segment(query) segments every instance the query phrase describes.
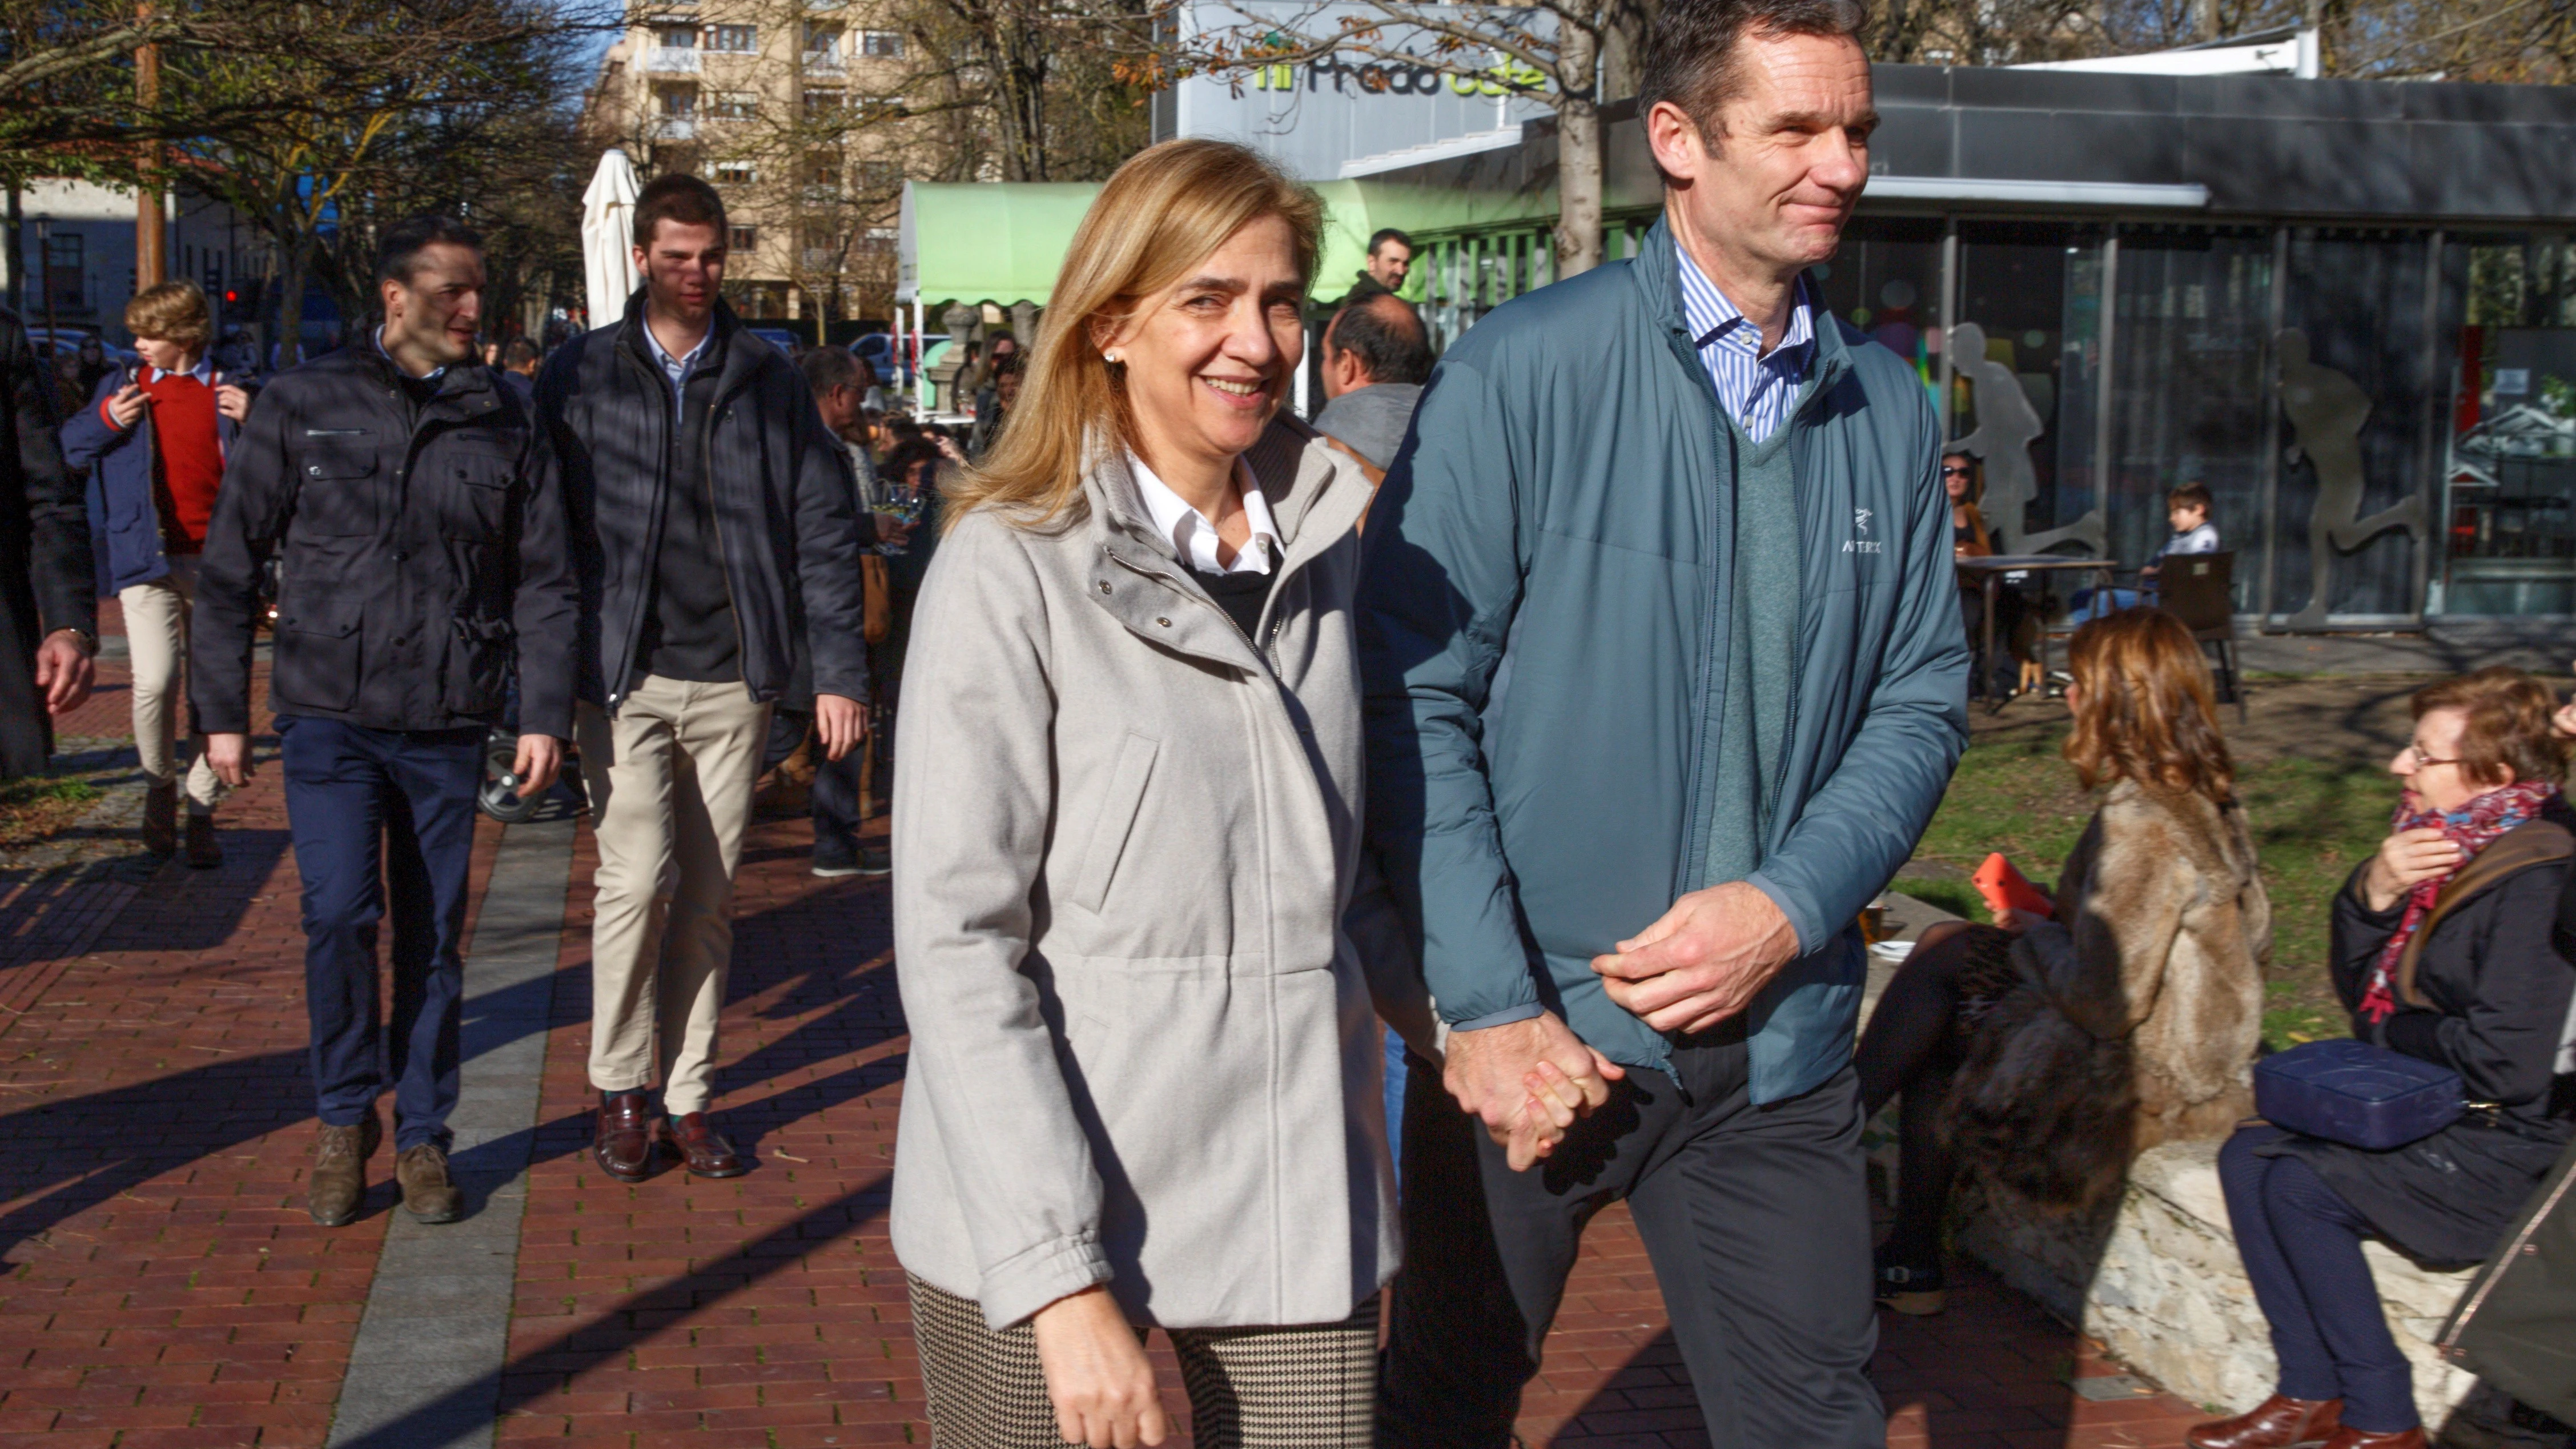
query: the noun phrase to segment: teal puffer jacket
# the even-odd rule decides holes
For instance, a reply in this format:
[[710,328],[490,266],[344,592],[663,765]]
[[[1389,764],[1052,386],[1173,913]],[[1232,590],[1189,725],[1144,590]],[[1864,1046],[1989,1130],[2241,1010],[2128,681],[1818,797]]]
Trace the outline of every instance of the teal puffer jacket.
[[[1452,1026],[1497,1025],[1553,1008],[1584,1040],[1626,1066],[1667,1068],[1668,1040],[1610,1000],[1588,963],[1703,884],[1730,619],[1732,435],[1687,333],[1669,230],[1658,222],[1635,261],[1610,264],[1499,307],[1445,354],[1369,518],[1359,620],[1367,694],[1370,842],[1418,941],[1426,981]],[[1778,1101],[1820,1085],[1848,1060],[1865,969],[1853,919],[1914,849],[1965,744],[1967,671],[1933,404],[1908,364],[1820,315],[1810,391],[1791,423],[1802,580],[1787,752],[1754,884],[1780,904],[1803,951],[1750,1009],[1753,1100]]]

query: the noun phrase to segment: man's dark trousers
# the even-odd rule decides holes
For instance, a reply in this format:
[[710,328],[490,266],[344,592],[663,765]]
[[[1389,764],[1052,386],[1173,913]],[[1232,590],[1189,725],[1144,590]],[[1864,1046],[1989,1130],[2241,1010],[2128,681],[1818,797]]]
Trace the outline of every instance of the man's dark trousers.
[[[394,1090],[396,1150],[450,1141],[445,1123],[459,1097],[462,932],[485,730],[398,731],[370,728],[321,717],[279,717],[283,780],[302,891],[312,1066],[320,1119],[328,1126],[352,1126],[368,1116],[389,1081]],[[393,1000],[389,1037],[379,1002],[377,936],[391,895]]]
[[1857,1449],[1885,1444],[1884,1407],[1865,1373],[1877,1339],[1856,1079],[1848,1066],[1809,1094],[1758,1107],[1748,1101],[1748,1048],[1734,1022],[1674,1047],[1674,1076],[1632,1066],[1605,1106],[1579,1121],[1547,1160],[1516,1174],[1482,1125],[1459,1111],[1432,1063],[1411,1059],[1405,1106],[1402,1205],[1405,1263],[1395,1282],[1390,1347],[1381,1386],[1381,1446],[1498,1449],[1509,1444],[1523,1386],[1535,1372],[1586,1222],[1608,1203],[1626,1197],[1646,1246],[1714,1449]]
[[[819,736],[813,739],[810,760],[815,773],[809,788],[810,812],[817,846],[828,840],[853,849],[863,823],[860,813],[860,775],[865,745],[855,746],[838,761],[830,759]],[[806,739],[814,721],[811,712],[774,711],[761,771],[765,775],[789,757]]]

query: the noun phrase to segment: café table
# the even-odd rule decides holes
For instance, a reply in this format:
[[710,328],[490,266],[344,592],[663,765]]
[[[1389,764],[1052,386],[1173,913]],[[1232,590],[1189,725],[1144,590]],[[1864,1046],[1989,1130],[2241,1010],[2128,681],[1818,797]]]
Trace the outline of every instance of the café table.
[[[1982,648],[1974,696],[1989,699],[1990,712],[1999,712],[2013,695],[1994,692],[1987,677],[1993,666],[1998,592],[2009,574],[2091,572],[2099,575],[2101,589],[2113,587],[2117,563],[2107,560],[2051,555],[1996,555],[1957,559],[1956,566],[1962,576],[1982,588],[1984,607]],[[2048,630],[2043,622],[2037,633],[2038,662],[2045,678],[2048,662]]]

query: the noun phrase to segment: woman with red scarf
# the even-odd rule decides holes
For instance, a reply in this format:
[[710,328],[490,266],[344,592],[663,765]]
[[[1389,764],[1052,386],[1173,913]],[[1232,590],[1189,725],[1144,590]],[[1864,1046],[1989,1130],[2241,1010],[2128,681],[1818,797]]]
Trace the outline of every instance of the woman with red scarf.
[[2258,1125],[2240,1129],[2220,1154],[2220,1173],[2241,1255],[2270,1326],[2280,1370],[2276,1395],[2249,1413],[2189,1430],[2194,1449],[2277,1449],[2321,1443],[2333,1449],[2409,1449],[2426,1444],[2406,1362],[2391,1337],[2360,1242],[2377,1236],[2423,1262],[2459,1266],[2483,1260],[2576,1131],[2560,1066],[2576,973],[2555,939],[2576,821],[2559,794],[2567,746],[2551,732],[2552,697],[2535,678],[2500,666],[2429,686],[2413,696],[2414,736],[2388,767],[2406,786],[2389,837],[2353,874],[2333,904],[2331,971],[2356,1037],[2456,1071],[2476,1108],[2442,1131],[2395,1150],[2371,1151]]

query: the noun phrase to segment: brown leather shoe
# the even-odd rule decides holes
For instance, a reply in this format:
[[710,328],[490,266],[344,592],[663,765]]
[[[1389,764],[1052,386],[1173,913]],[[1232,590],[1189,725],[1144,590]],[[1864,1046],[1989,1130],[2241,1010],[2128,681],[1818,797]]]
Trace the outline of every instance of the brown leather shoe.
[[2324,1449],[2427,1449],[2428,1440],[2421,1425],[2398,1432],[2384,1434],[2372,1433],[2350,1428],[2340,1428],[2324,1442]]
[[2277,1394],[2244,1415],[2194,1426],[2185,1432],[2185,1443],[2192,1449],[2294,1449],[2321,1444],[2338,1431],[2342,1400],[2304,1401]]
[[223,856],[215,835],[214,821],[212,815],[191,813],[186,820],[185,843],[185,862],[191,869],[206,870],[219,868],[223,862]]
[[641,1090],[602,1094],[593,1151],[600,1168],[622,1181],[639,1182],[652,1172],[653,1136],[649,1094]]
[[308,1174],[308,1210],[315,1223],[327,1227],[343,1226],[356,1219],[365,1193],[365,1163],[381,1143],[382,1131],[378,1117],[371,1111],[360,1123],[347,1126],[322,1126],[317,1134],[315,1160]]
[[178,850],[177,817],[179,785],[173,780],[148,785],[141,826],[142,843],[147,852],[157,856],[169,856]]
[[662,1126],[662,1138],[665,1149],[682,1158],[690,1174],[712,1178],[729,1178],[746,1174],[750,1165],[714,1127],[705,1111],[665,1120]]
[[396,1158],[395,1177],[402,1193],[402,1207],[417,1221],[426,1224],[454,1223],[464,1215],[461,1193],[453,1183],[445,1150],[434,1141],[403,1150]]

